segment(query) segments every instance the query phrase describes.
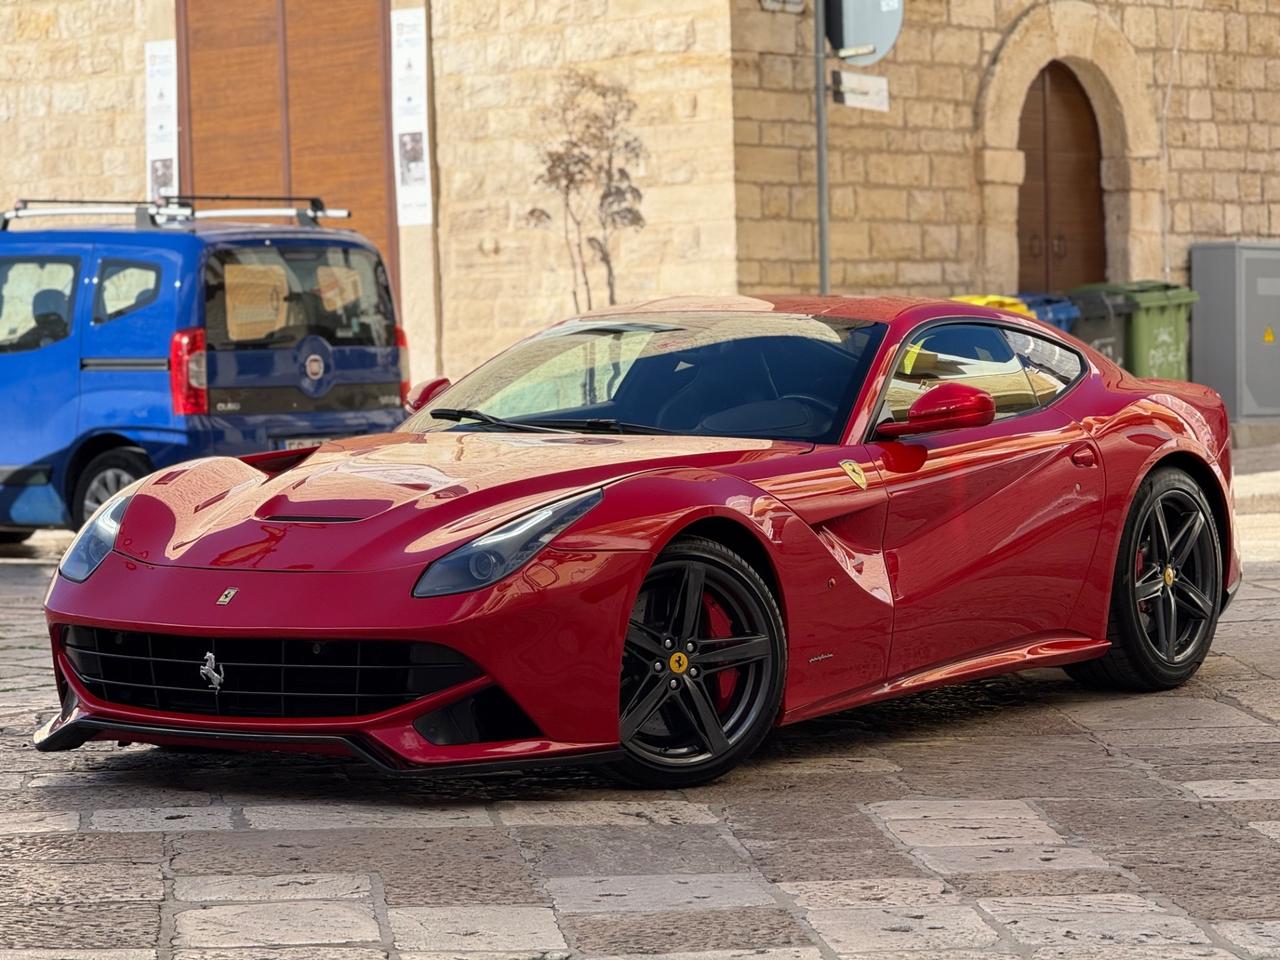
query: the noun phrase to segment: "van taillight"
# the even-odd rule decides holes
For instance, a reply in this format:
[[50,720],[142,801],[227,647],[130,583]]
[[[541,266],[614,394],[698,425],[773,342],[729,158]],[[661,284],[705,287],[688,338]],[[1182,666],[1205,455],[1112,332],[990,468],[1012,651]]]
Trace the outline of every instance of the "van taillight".
[[407,338],[402,327],[396,326],[395,331],[395,341],[398,351],[399,376],[400,380],[400,397],[402,405],[406,402],[411,388],[409,358]]
[[204,328],[178,330],[171,339],[169,366],[173,411],[175,415],[194,415],[209,413],[206,341]]

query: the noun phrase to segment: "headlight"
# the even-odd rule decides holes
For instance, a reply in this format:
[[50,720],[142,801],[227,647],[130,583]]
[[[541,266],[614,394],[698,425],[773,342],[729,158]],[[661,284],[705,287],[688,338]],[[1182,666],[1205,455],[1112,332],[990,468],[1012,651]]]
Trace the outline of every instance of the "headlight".
[[417,597],[431,597],[472,591],[497,582],[522,567],[561,532],[602,500],[602,490],[593,491],[553,503],[513,521],[453,551],[430,564],[419,579],[412,594]]
[[75,582],[82,582],[90,576],[114,547],[123,517],[138,484],[134,483],[120,491],[102,504],[76,536],[60,562],[58,569],[61,575]]

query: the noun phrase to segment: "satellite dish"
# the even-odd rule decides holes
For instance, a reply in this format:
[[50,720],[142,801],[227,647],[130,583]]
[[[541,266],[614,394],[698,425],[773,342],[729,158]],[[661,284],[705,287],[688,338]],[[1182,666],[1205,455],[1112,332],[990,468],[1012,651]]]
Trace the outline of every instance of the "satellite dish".
[[876,63],[889,53],[897,39],[902,26],[904,0],[825,0],[827,7],[826,15],[827,36],[838,57],[852,65],[864,66]]

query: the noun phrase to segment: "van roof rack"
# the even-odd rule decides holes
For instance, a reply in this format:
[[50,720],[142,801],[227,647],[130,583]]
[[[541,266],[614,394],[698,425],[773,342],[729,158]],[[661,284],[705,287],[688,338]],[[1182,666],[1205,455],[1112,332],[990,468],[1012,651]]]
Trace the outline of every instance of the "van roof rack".
[[[21,198],[15,201],[13,208],[0,214],[0,231],[7,230],[12,220],[42,217],[98,216],[118,216],[132,214],[138,229],[152,229],[168,223],[205,219],[238,219],[262,217],[293,217],[300,226],[317,227],[319,219],[348,219],[351,215],[348,209],[327,207],[320,197],[240,195],[228,194],[192,194],[161,197],[157,201],[36,198]],[[195,205],[206,201],[250,203],[256,206],[200,210]],[[255,204],[288,204],[283,206],[259,206]]]
[[133,214],[137,228],[151,228],[158,225],[158,217],[172,218],[191,217],[194,211],[189,207],[133,200],[109,200],[42,198],[19,198],[14,203],[13,208],[0,214],[0,231],[6,231],[14,220],[31,218],[85,216],[117,216]]
[[[338,219],[348,219],[351,215],[349,210],[344,208],[329,208],[320,197],[289,195],[192,194],[180,194],[164,198],[165,203],[192,210],[191,216],[196,219],[234,219],[258,217],[293,217],[300,226],[317,226],[319,218]],[[196,209],[196,204],[209,201],[257,204],[282,204],[286,206],[254,206],[205,210]]]

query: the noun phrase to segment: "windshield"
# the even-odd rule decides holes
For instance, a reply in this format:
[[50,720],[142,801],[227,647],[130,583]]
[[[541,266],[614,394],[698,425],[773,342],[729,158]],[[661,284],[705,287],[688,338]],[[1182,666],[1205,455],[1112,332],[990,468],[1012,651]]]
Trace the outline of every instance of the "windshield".
[[211,253],[205,269],[206,328],[209,348],[217,350],[287,348],[309,335],[319,335],[335,346],[395,346],[394,316],[384,268],[374,253],[357,247],[303,243],[276,242],[271,245],[226,246]]
[[[535,423],[544,427],[609,428],[624,432],[663,432],[700,436],[728,436],[838,443],[857,393],[885,330],[882,325],[856,320],[787,315],[689,313],[573,320],[522,342],[487,363],[433,401],[400,428],[411,432],[510,429]],[[464,410],[515,423],[494,423],[456,415]],[[452,415],[432,416],[433,410]]]

